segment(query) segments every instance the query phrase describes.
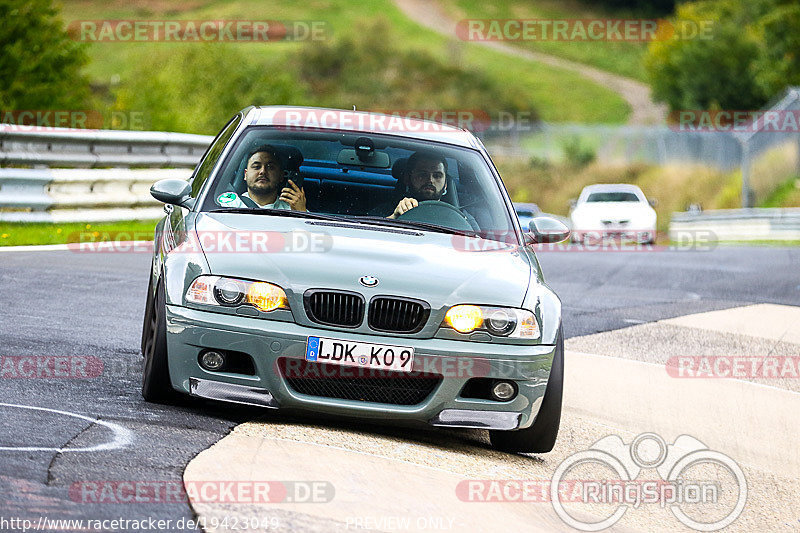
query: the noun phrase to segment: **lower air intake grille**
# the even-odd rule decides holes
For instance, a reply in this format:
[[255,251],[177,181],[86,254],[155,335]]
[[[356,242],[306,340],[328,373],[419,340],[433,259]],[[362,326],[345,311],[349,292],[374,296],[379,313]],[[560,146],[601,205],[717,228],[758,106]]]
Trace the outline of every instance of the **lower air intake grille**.
[[290,388],[299,393],[314,396],[399,405],[414,405],[424,402],[442,380],[442,375],[417,372],[401,372],[370,369],[323,363],[310,362],[300,359],[279,358],[279,370]]

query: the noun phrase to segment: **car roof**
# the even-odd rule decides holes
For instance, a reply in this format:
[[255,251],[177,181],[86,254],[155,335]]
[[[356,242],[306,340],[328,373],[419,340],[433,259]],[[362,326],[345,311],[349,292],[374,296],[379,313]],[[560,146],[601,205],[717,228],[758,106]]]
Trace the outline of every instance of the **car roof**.
[[583,191],[588,193],[599,192],[628,192],[641,193],[642,191],[638,186],[630,184],[594,184],[585,187]]
[[388,114],[314,107],[284,106],[259,106],[250,109],[246,114],[245,123],[251,125],[279,126],[342,131],[385,134],[445,143],[469,148],[480,149],[481,143],[467,130],[443,123],[413,117],[416,112],[410,111],[404,113]]

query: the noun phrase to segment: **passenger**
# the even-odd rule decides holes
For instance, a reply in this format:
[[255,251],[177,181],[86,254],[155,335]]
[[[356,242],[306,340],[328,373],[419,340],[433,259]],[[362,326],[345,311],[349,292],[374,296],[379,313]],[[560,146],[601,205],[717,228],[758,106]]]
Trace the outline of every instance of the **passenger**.
[[286,180],[285,173],[281,160],[276,149],[269,145],[263,145],[250,153],[244,173],[244,179],[248,190],[239,197],[235,192],[225,192],[217,198],[217,202],[224,207],[255,207],[265,209],[276,209],[302,211],[306,211],[306,198],[303,188],[299,187],[291,180]]
[[445,158],[433,152],[416,152],[408,158],[404,175],[406,186],[405,190],[406,196],[399,201],[392,212],[388,217],[394,219],[411,209],[418,206],[420,201],[435,200],[441,200],[446,191],[447,183],[446,173],[447,169],[447,163]]

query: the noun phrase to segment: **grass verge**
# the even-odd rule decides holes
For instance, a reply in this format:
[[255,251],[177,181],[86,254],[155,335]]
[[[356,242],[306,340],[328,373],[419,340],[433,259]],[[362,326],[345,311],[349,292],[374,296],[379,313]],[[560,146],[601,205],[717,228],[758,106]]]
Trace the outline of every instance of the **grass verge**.
[[0,246],[35,245],[62,244],[78,241],[80,234],[90,234],[96,238],[101,238],[105,235],[118,235],[122,233],[131,234],[130,239],[143,240],[147,235],[151,240],[157,220],[133,220],[126,221],[91,223],[22,223],[0,222]]
[[[446,10],[454,20],[471,19],[596,19],[640,18],[642,16],[623,12],[610,12],[599,6],[590,6],[585,3],[572,0],[521,2],[517,0],[496,0],[489,2],[478,0],[442,0]],[[647,42],[619,41],[583,41],[543,40],[530,40],[508,41],[508,44],[533,51],[545,53],[592,66],[620,75],[647,82],[642,59],[647,49]]]
[[[254,0],[190,2],[179,5],[167,3],[126,3],[117,1],[81,0],[64,4],[63,15],[66,22],[85,20],[279,20],[321,21],[327,24],[329,39],[321,42],[221,43],[135,42],[94,42],[87,47],[91,62],[87,70],[104,102],[110,109],[142,113],[146,128],[158,120],[157,129],[211,134],[238,110],[251,104],[308,104],[365,109],[380,107],[433,110],[451,109],[454,95],[461,109],[476,102],[496,102],[499,87],[504,106],[534,111],[546,121],[625,123],[631,109],[619,95],[572,72],[517,58],[454,37],[446,38],[411,21],[389,0],[354,2],[348,0],[272,1],[268,7]],[[408,56],[419,55],[419,63],[400,64],[396,61],[387,61],[364,73],[356,72],[361,58],[344,53],[329,59],[342,64],[329,72],[320,69],[314,80],[302,75],[303,60],[313,48],[345,42],[370,43],[376,39],[382,51]],[[162,65],[169,75],[159,78],[159,91],[152,91],[152,80],[143,92],[136,79],[155,76],[152,65],[165,62],[165,56],[187,64],[187,70]],[[229,59],[215,62],[197,59],[211,49],[220,54],[230,50]],[[332,93],[319,89],[317,77],[334,79],[323,87],[343,88]],[[219,109],[225,119],[213,118],[213,129],[202,118]],[[449,81],[438,74],[449,68],[463,74]],[[375,21],[387,22],[390,32],[376,32]],[[177,125],[164,128],[165,115]],[[436,83],[447,83],[446,91]]]

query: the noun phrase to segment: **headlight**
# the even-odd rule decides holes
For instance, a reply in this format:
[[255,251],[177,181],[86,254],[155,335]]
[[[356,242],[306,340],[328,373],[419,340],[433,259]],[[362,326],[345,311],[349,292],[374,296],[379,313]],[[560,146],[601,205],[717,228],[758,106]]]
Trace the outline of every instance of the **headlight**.
[[442,326],[451,328],[461,333],[470,333],[477,330],[484,330],[496,336],[514,338],[537,339],[540,335],[540,329],[535,316],[531,311],[524,309],[467,305],[458,305],[449,309],[445,316]]
[[265,282],[248,281],[216,276],[200,276],[193,281],[186,293],[186,301],[199,304],[228,307],[234,307],[242,305],[251,305],[262,311],[267,312],[282,308],[289,309],[287,298],[283,289],[276,285]]

